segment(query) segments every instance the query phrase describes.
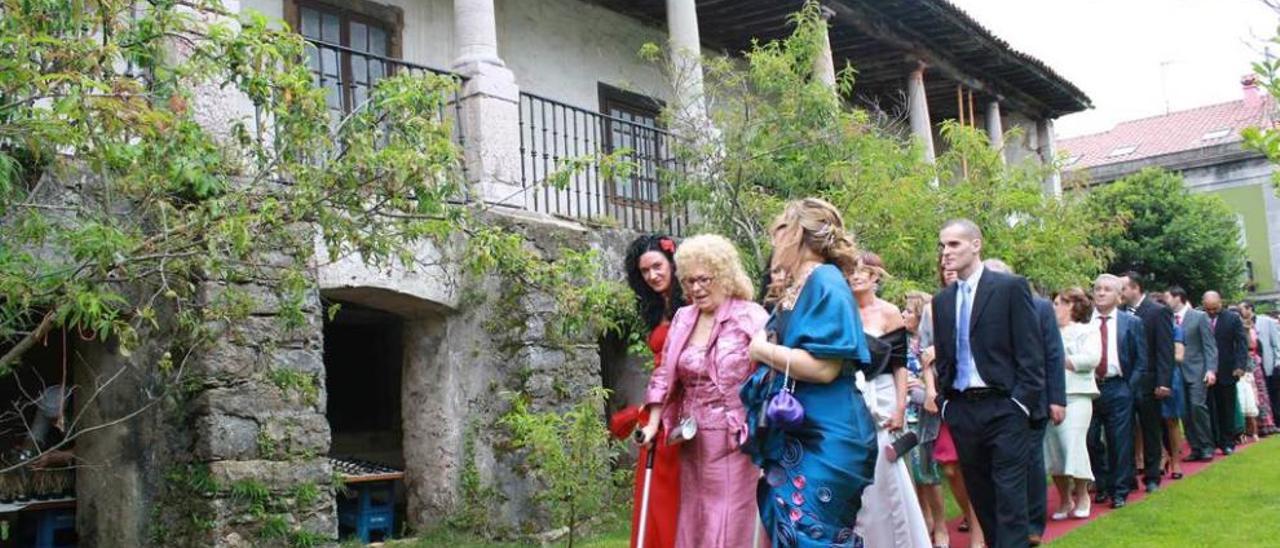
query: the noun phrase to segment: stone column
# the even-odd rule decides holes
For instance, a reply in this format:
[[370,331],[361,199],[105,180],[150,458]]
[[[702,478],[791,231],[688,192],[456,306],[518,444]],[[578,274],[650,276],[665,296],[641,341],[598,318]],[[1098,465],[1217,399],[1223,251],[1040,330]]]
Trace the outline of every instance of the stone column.
[[402,409],[403,446],[408,523],[419,531],[440,526],[459,503],[457,479],[463,467],[469,463],[462,461],[463,437],[466,424],[468,404],[456,364],[471,363],[467,360],[450,360],[446,321],[442,318],[427,316],[406,321],[403,328],[405,351],[401,397]]
[[909,116],[912,133],[922,144],[926,161],[934,164],[935,158],[934,146],[932,135],[932,127],[928,108],[926,91],[924,83],[925,63],[919,62],[916,69],[911,72],[908,78],[908,98]]
[[1000,105],[997,100],[993,100],[988,103],[986,113],[986,129],[991,147],[996,150],[1001,152],[1001,161],[1005,160],[1003,152],[1004,143],[1003,130]]
[[836,12],[825,6],[819,6],[822,19],[821,32],[821,49],[814,60],[814,77],[829,87],[835,89],[837,81],[834,60],[829,35],[829,22]]
[[[1042,162],[1049,166],[1056,161],[1056,149],[1053,120],[1046,118],[1037,121],[1037,135],[1038,151]],[[1058,196],[1062,193],[1060,172],[1055,168],[1045,179],[1043,183],[1043,189],[1046,194]]]
[[461,99],[461,126],[466,145],[464,155],[469,180],[478,190],[481,198],[488,202],[515,207],[524,207],[524,197],[521,192],[519,146],[519,90],[513,74],[498,55],[494,0],[454,0],[454,34],[458,47],[452,70],[465,78]]
[[703,132],[709,124],[704,99],[703,71],[701,61],[701,45],[695,0],[666,0],[666,10],[669,38],[670,60],[676,86],[674,104],[678,116],[677,127],[672,128],[678,132]]

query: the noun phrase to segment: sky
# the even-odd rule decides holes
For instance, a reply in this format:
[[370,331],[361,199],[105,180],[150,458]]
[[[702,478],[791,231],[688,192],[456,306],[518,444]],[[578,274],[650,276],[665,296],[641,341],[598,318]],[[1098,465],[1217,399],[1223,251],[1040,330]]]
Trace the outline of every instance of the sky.
[[[1275,35],[1280,16],[1258,0],[949,0],[1019,51],[1032,55],[1083,90],[1092,100],[1094,109],[1058,118],[1054,125],[1059,138],[1106,131],[1118,122],[1242,98],[1240,77],[1251,72],[1251,62],[1263,58],[1267,39]],[[1271,53],[1280,57],[1280,45],[1272,44]]]

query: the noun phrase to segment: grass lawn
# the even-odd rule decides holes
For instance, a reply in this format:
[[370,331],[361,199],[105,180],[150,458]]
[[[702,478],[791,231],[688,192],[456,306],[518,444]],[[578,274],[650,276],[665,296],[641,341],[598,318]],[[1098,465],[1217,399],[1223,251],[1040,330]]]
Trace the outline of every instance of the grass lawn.
[[[1053,548],[1136,547],[1213,547],[1280,546],[1280,437],[1269,439],[1212,466],[1200,473],[1175,482],[1165,482],[1165,489],[1141,502],[1105,516],[1068,534],[1052,543]],[[620,511],[618,517],[597,528],[593,535],[574,544],[586,548],[626,548],[629,543],[629,514]],[[531,546],[527,544],[485,542],[468,536],[443,532],[429,536],[392,543],[398,547],[433,547],[466,548]],[[945,491],[948,519],[956,517],[960,514],[949,493]]]
[[[486,541],[470,535],[447,530],[441,530],[425,536],[393,541],[387,545],[396,548],[510,548],[539,546],[535,543],[505,542]],[[611,516],[590,531],[586,538],[575,539],[575,548],[628,548],[630,540],[630,508],[625,508],[625,513],[620,510],[616,516]],[[553,545],[557,547],[567,546],[567,541],[563,540]]]
[[1209,547],[1276,546],[1280,544],[1280,438],[1269,438],[1244,451],[1217,463],[1198,474],[1164,485],[1168,487],[1142,502],[1111,513],[1052,542],[1054,548],[1113,546],[1138,547]]

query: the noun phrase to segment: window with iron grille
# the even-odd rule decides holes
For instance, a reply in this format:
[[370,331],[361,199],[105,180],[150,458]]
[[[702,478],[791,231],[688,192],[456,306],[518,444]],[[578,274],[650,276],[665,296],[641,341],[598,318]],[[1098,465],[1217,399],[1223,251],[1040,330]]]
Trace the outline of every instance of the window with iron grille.
[[400,9],[367,2],[343,2],[339,5],[316,0],[293,0],[286,5],[286,18],[308,42],[308,62],[318,87],[327,91],[327,105],[335,121],[366,100],[374,84],[393,70],[391,61],[398,56],[399,36],[403,18]]
[[604,122],[605,147],[608,153],[624,149],[629,151],[626,157],[635,164],[633,173],[626,177],[615,177],[607,186],[610,200],[627,205],[655,209],[659,209],[664,192],[664,186],[660,178],[662,170],[671,168],[674,161],[674,152],[671,148],[670,136],[660,124],[659,115],[663,106],[658,100],[603,84],[599,84],[601,112],[606,115]]

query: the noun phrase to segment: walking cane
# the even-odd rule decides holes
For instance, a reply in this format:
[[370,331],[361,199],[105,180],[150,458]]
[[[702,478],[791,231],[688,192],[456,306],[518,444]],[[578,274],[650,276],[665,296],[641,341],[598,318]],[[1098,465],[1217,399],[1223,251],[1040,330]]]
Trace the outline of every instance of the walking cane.
[[[637,548],[644,548],[647,520],[647,514],[650,498],[650,492],[656,449],[656,442],[647,448],[647,452],[645,467],[645,475],[642,493],[642,499],[640,512],[639,527],[637,538]],[[635,437],[638,442],[643,442],[643,432],[638,429],[635,433]]]

